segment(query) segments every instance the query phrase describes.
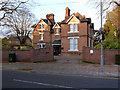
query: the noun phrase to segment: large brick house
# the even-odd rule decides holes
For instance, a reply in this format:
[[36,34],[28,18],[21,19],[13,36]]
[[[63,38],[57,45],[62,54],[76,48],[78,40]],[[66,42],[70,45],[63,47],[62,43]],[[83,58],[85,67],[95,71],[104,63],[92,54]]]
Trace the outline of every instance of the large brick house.
[[33,37],[33,47],[36,49],[43,48],[51,46],[53,46],[54,51],[54,55],[81,55],[82,51],[82,47],[84,46],[93,47],[93,35],[94,25],[95,24],[91,23],[91,19],[81,15],[80,13],[74,13],[70,15],[70,10],[67,6],[66,8],[65,19],[63,21],[59,22],[55,22],[54,19],[54,14],[48,14],[46,15],[46,19],[41,19],[35,27]]

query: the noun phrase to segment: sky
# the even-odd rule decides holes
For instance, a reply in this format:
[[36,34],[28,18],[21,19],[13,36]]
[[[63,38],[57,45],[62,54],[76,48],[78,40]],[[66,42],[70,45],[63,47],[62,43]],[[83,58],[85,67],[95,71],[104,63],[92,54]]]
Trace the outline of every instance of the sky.
[[[93,24],[94,22],[94,28],[95,30],[99,30],[101,26],[101,23],[100,14],[98,14],[98,11],[100,11],[100,7],[96,8],[96,4],[94,3],[98,2],[99,4],[100,0],[29,0],[29,3],[28,1],[27,5],[30,10],[35,16],[37,20],[36,21],[37,24],[38,22],[41,18],[44,19],[45,19],[47,14],[53,13],[55,16],[54,15],[55,22],[61,22],[65,17],[65,8],[68,7],[69,7],[70,11],[70,14],[78,12],[82,15],[85,15],[86,18],[91,18],[92,22]],[[105,23],[105,19],[103,19],[103,24]],[[0,36],[2,35],[3,37],[1,30],[0,32]],[[104,1],[106,0],[102,0]],[[2,29],[1,27],[0,29]]]
[[93,22],[95,26],[94,28],[98,30],[100,27],[100,16],[99,19],[97,13],[98,9],[95,8],[95,3],[89,2],[89,0],[33,0],[33,1],[31,0],[31,3],[29,3],[33,6],[30,9],[35,15],[38,20],[42,19],[41,18],[45,19],[46,18],[46,14],[48,14],[52,13],[56,16],[54,17],[56,22],[59,22],[63,20],[65,16],[65,8],[68,7],[69,7],[70,11],[70,14],[78,12],[82,15],[85,15],[87,19],[88,18],[91,18],[92,22],[92,24]]

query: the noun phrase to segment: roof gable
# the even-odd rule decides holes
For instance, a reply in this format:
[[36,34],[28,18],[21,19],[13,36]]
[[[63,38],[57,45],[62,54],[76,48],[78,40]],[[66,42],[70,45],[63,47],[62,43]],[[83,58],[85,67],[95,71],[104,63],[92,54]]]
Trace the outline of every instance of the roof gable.
[[52,27],[55,28],[61,28],[59,24],[57,23]]
[[72,15],[67,21],[66,23],[70,24],[71,23],[79,23],[81,21],[74,15]]
[[42,19],[40,19],[39,24],[46,24],[47,26],[47,23]]

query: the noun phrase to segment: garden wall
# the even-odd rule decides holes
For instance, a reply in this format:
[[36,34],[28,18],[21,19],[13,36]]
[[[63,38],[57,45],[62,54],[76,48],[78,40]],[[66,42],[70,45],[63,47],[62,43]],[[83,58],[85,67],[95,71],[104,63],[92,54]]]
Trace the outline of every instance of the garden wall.
[[54,59],[53,53],[53,49],[51,48],[45,48],[41,49],[37,49],[23,50],[2,50],[2,61],[9,61],[9,53],[15,53],[16,55],[16,61],[19,62],[33,62],[46,61],[50,61]]
[[[96,63],[100,63],[101,59],[101,49],[96,49],[87,47],[83,47],[83,51],[82,56],[83,61],[88,61]],[[116,62],[116,55],[118,55],[119,54],[120,56],[120,50],[118,49],[105,49],[107,50],[103,50],[103,54],[104,64],[115,64]],[[90,54],[90,50],[93,50],[93,54]]]

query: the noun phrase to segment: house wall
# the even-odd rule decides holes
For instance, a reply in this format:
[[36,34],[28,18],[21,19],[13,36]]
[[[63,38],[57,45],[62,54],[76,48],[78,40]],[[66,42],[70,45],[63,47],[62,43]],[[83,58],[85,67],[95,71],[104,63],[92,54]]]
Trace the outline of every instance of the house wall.
[[33,46],[35,49],[39,49],[38,48],[37,42],[38,43],[40,39],[39,31],[38,30],[34,30],[33,35]]
[[59,34],[60,35],[56,35],[56,32],[54,27],[54,33],[52,35],[52,42],[57,39],[61,39],[61,35],[60,28],[58,28]]
[[[69,26],[69,24],[62,24],[61,27],[61,36],[62,50],[62,55],[80,55],[82,52],[82,48],[83,46],[87,46],[88,45],[87,32],[87,22],[81,23],[81,21],[78,25],[78,31],[80,32],[76,33],[68,33],[70,29]],[[78,40],[78,50],[80,51],[69,51],[70,43],[69,39],[67,38],[70,37],[75,37],[73,36],[78,36],[79,37]]]
[[[83,47],[83,51],[82,56],[83,61],[88,61],[96,63],[100,63],[101,57],[101,49],[97,49],[85,47]],[[115,55],[119,54],[120,56],[120,50],[116,49],[111,49],[113,50],[110,49],[108,50],[103,50],[103,56],[104,64],[115,64],[116,61],[115,56]],[[93,54],[90,54],[90,50],[93,50]]]
[[[40,26],[39,25],[39,23],[33,32],[33,46],[35,49],[39,49],[39,46],[36,44],[41,43],[46,43],[46,46],[49,46],[50,42],[50,26],[49,26],[45,24],[44,25],[45,30],[39,30]],[[44,32],[43,37],[43,41],[40,41],[40,33],[39,35],[40,31]]]
[[53,48],[42,48],[44,49],[40,49],[34,50],[33,58],[33,62],[42,61],[50,61],[54,60],[53,52]]
[[9,54],[11,53],[15,53],[16,55],[16,61],[19,62],[30,62],[45,61],[52,61],[54,59],[53,54],[53,49],[51,48],[45,48],[41,49],[37,49],[23,50],[8,50],[10,51],[6,50],[2,50],[2,61],[4,62],[5,61],[9,61]]
[[[81,20],[86,18],[78,13],[73,13],[75,14],[71,15],[71,18],[69,14],[70,14],[69,8],[66,8],[66,14],[67,18],[66,16],[65,19],[61,22],[54,24],[55,25],[51,28],[54,30],[54,33],[50,34],[50,28],[49,23],[45,29],[44,31],[43,29],[44,35],[44,39],[43,41],[39,41],[40,36],[39,33],[38,28],[39,30],[39,23],[38,25],[35,29],[35,31],[33,32],[37,33],[36,32],[38,33],[36,34],[37,35],[33,34],[33,44],[35,49],[38,49],[39,48],[37,44],[38,43],[46,43],[46,46],[50,46],[50,43],[54,42],[54,40],[59,39],[61,40],[61,55],[79,55],[77,56],[81,55],[82,51],[82,47],[84,46],[88,47],[86,46],[90,46],[91,47],[92,45],[92,40],[88,38],[91,37],[92,37],[93,30],[91,28],[90,23],[91,25],[91,21],[89,18],[88,21],[80,21],[81,18]],[[79,37],[78,40],[78,51],[69,51],[70,45],[70,39],[67,37]],[[69,24],[73,24],[74,23],[78,23],[78,31],[80,32],[76,33],[68,33],[70,29],[70,28]],[[54,15],[53,14],[50,14],[46,15],[46,18],[50,17],[49,18],[49,19],[52,18],[50,19],[54,18]],[[55,28],[59,28],[59,31],[60,35],[55,35],[56,33]],[[89,36],[90,35],[92,36]],[[90,42],[90,45],[89,44]]]

